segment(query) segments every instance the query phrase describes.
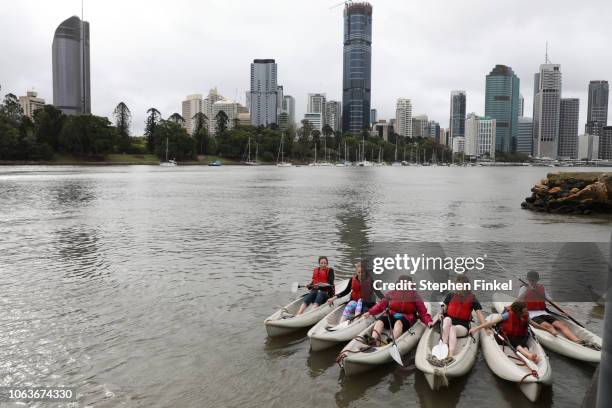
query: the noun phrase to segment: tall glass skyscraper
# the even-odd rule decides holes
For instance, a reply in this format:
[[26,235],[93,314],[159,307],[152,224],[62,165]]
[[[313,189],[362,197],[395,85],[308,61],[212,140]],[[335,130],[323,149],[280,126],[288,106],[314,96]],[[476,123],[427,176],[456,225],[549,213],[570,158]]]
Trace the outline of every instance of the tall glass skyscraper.
[[598,81],[590,81],[588,91],[588,102],[587,119],[585,133],[593,135],[601,136],[603,127],[607,125],[609,86],[607,81],[596,80]]
[[560,107],[562,84],[562,76],[559,64],[552,64],[549,63],[540,65],[540,71],[535,76],[535,95],[534,102],[533,135],[534,140],[533,149],[533,156],[540,158],[549,158],[556,159],[558,152],[558,144],[560,117]]
[[277,122],[278,107],[277,106],[278,100],[277,65],[274,59],[255,59],[251,65],[250,86],[250,102],[251,124],[255,126],[262,126],[266,127]]
[[91,113],[90,84],[90,62],[89,23],[73,16],[61,23],[55,31],[52,48],[53,94],[53,104],[66,114],[87,114]]
[[344,45],[343,68],[343,127],[343,131],[358,134],[363,130],[369,128],[369,119],[371,103],[371,53],[372,31],[372,6],[366,2],[351,3],[347,1],[344,12]]
[[519,91],[520,82],[518,78],[510,67],[503,65],[496,65],[486,78],[485,115],[492,118],[496,119],[496,136],[495,140],[496,144],[495,149],[502,152],[510,152],[516,150],[516,143],[518,128],[519,106],[519,100],[520,96]]
[[456,137],[465,137],[466,104],[466,91],[456,90],[451,92],[450,118],[449,123],[450,137],[451,141]]

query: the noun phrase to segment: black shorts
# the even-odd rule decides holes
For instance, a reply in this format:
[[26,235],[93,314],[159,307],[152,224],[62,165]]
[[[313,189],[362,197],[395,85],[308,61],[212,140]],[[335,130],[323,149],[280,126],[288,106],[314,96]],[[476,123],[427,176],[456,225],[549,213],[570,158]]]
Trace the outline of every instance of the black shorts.
[[528,341],[529,337],[530,336],[527,335],[523,336],[508,336],[508,339],[511,345],[515,348],[519,346],[523,347],[528,348]]
[[471,322],[467,320],[462,320],[451,317],[452,323],[452,325],[458,325],[463,326],[469,331]]
[[411,327],[411,325],[409,321],[402,315],[402,317],[398,319],[391,315],[389,317],[385,314],[384,314],[376,319],[376,320],[381,321],[383,322],[385,329],[391,329],[390,325],[389,324],[389,319],[390,319],[393,326],[394,326],[396,321],[398,320],[402,322],[403,326],[402,327],[402,333],[406,331],[407,329]]
[[542,315],[535,317],[532,319],[531,320],[539,324],[546,323],[552,324],[556,321],[559,320],[554,317],[555,316],[550,315],[546,314],[548,315]]

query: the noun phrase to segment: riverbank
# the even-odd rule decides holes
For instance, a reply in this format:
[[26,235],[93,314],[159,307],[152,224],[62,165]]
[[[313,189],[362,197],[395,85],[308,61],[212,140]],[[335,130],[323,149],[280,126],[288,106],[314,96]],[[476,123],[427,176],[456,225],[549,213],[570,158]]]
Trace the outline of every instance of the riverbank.
[[[67,155],[55,155],[52,160],[44,161],[0,161],[0,166],[29,165],[80,165],[91,166],[122,165],[157,165],[161,162],[155,155],[147,154],[109,154],[111,155],[93,156],[88,156],[84,157]],[[215,161],[219,161],[223,165],[240,165],[241,163],[235,160],[227,159],[216,156],[205,156],[201,155],[197,160],[180,162],[179,165],[207,165]]]

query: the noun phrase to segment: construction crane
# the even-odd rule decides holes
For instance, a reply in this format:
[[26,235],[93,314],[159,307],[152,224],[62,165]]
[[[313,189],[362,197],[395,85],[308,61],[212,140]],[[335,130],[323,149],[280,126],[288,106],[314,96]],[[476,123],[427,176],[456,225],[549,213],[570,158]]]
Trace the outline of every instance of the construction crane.
[[348,5],[352,4],[353,1],[351,0],[347,0],[337,4],[330,7],[329,8],[330,10],[338,7],[342,5]]

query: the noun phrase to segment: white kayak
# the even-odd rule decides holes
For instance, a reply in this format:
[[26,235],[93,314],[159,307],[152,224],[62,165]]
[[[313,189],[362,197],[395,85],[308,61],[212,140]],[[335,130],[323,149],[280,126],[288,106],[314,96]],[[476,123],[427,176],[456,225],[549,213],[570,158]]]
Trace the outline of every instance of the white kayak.
[[352,339],[374,322],[374,317],[369,317],[366,319],[358,317],[351,321],[340,322],[345,305],[340,305],[332,311],[309,330],[308,334],[312,351],[320,351],[334,346],[342,342],[346,342]]
[[[390,349],[392,345],[390,330],[383,328],[382,339],[389,342],[378,347],[370,346],[364,343],[363,339],[365,334],[371,336],[374,323],[372,323],[345,346],[339,355],[338,362],[347,376],[353,376],[386,363],[393,361],[390,353]],[[400,355],[404,355],[411,351],[417,344],[424,332],[426,327],[419,319],[415,324],[401,335],[396,341],[398,349]],[[425,304],[429,311],[429,302]]]
[[[538,340],[544,347],[567,357],[582,361],[588,362],[599,363],[601,359],[601,351],[587,346],[576,343],[568,339],[558,331],[558,335],[554,336],[545,330],[541,330],[531,327]],[[579,326],[568,319],[555,314],[555,318],[565,323],[579,339],[589,342],[596,345],[601,349],[602,339],[598,336],[586,329]],[[514,298],[506,294],[500,293],[495,293],[492,298],[494,307],[500,314],[503,309],[511,304]]]
[[465,375],[471,370],[475,363],[480,341],[480,336],[469,336],[458,338],[455,353],[451,361],[440,361],[432,357],[432,350],[434,346],[438,345],[441,338],[440,332],[441,328],[439,324],[433,327],[426,329],[418,345],[415,358],[415,364],[418,369],[423,372],[430,387],[434,390],[438,389],[442,386],[448,386],[448,379],[460,377]]
[[[535,402],[538,398],[540,394],[542,385],[551,385],[552,381],[552,370],[549,363],[549,359],[541,345],[533,336],[529,336],[528,344],[529,352],[538,354],[539,360],[538,364],[532,363],[535,369],[529,368],[522,359],[515,354],[509,346],[505,346],[499,345],[492,330],[488,333],[483,328],[480,332],[481,349],[482,348],[485,360],[490,369],[499,377],[507,381],[516,382],[523,393],[530,401]],[[486,320],[491,319],[493,315],[489,315]]]
[[[295,315],[303,302],[304,297],[300,297],[275,312],[264,321],[268,336],[272,337],[284,335],[300,329],[306,328],[315,324],[329,313],[333,307],[344,304],[348,301],[350,294],[340,298],[336,299],[332,305],[325,303],[317,307],[313,303],[300,315]],[[350,280],[343,280],[335,284],[337,293],[344,290],[350,282]]]

